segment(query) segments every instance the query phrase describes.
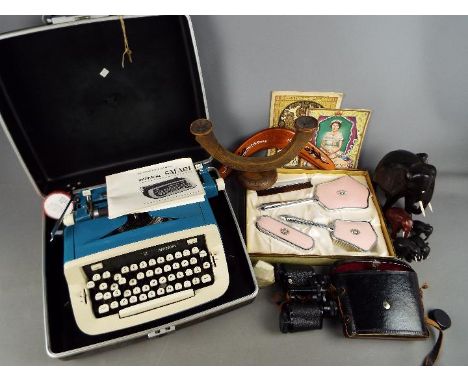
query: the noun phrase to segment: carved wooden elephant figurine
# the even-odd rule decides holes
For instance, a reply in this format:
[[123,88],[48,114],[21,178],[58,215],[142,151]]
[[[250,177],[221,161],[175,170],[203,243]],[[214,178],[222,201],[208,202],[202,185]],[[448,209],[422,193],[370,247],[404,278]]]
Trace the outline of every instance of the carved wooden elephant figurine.
[[432,233],[433,232],[433,228],[430,224],[417,220],[413,220],[412,236],[417,236],[421,237],[425,240],[427,240]]
[[385,217],[387,221],[391,228],[391,236],[394,240],[396,238],[399,231],[403,230],[405,238],[408,238],[412,230],[413,226],[413,221],[411,215],[406,212],[403,208],[392,207],[385,211]]
[[404,260],[408,262],[421,258],[421,251],[419,247],[415,242],[410,239],[406,238],[398,237],[393,242],[393,243],[397,257]]
[[430,203],[433,195],[435,180],[437,171],[435,167],[427,163],[427,154],[422,153],[416,154],[403,150],[397,150],[389,153],[383,157],[376,167],[373,179],[375,186],[381,188],[385,194],[386,202],[382,208],[385,210],[394,205],[401,197],[405,198],[405,209],[408,213],[421,214],[425,214],[425,210],[427,206],[432,210]]

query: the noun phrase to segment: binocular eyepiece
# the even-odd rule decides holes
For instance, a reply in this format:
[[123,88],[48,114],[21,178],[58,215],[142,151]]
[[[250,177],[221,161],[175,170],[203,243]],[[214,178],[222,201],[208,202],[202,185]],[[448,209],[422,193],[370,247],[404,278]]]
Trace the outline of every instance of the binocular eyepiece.
[[276,278],[287,297],[287,302],[282,305],[279,321],[280,329],[283,333],[317,329],[321,329],[323,324],[323,317],[335,317],[337,314],[337,307],[335,301],[329,298],[328,288],[330,283],[328,275],[316,273],[313,267],[309,266],[304,266],[280,264],[275,268]]

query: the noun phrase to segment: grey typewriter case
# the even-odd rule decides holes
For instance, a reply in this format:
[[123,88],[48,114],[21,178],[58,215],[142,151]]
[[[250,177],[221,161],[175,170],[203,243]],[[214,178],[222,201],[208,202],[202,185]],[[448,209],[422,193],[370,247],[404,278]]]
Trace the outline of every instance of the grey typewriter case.
[[[119,17],[109,17],[52,25],[0,35],[0,51],[9,53],[0,59],[0,122],[35,188],[43,196],[58,190],[72,191],[104,184],[106,175],[190,155],[197,164],[210,165],[210,159],[190,135],[189,126],[194,119],[208,117],[202,77],[190,18],[181,16],[154,16],[150,17],[125,17],[125,28],[134,63],[127,61],[122,69],[123,35]],[[63,241],[60,235],[51,244],[48,239],[55,221],[46,217],[43,224],[43,275],[46,347],[50,357],[63,357],[128,340],[144,337],[155,337],[254,300],[258,290],[241,234],[226,192],[222,191],[210,203],[218,223],[225,249],[231,281],[228,290],[222,297],[196,308],[131,328],[92,337],[81,332],[76,325],[70,305],[67,286],[63,273]]]

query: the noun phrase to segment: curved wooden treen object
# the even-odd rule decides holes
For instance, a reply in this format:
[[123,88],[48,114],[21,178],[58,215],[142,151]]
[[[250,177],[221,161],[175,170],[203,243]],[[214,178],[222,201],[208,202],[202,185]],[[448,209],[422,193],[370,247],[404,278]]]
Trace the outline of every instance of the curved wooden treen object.
[[291,141],[282,151],[268,157],[244,158],[229,151],[219,144],[213,132],[213,125],[209,120],[203,119],[199,119],[193,122],[190,127],[191,133],[195,135],[196,139],[204,149],[220,162],[236,170],[252,172],[261,172],[275,169],[291,161],[307,143],[312,138],[313,130],[317,125],[316,119],[311,117],[301,117],[296,120],[296,133]]
[[[245,140],[234,152],[237,155],[244,157],[248,157],[263,150],[275,148],[281,150],[288,145],[295,135],[294,131],[282,128],[267,128],[256,133]],[[335,168],[334,162],[329,157],[323,150],[308,142],[304,148],[299,152],[298,156],[318,168],[326,170],[334,170]],[[222,178],[226,178],[232,171],[232,169],[223,164],[218,170]]]
[[287,144],[283,150],[269,157],[262,157],[248,158],[240,156],[230,152],[220,145],[213,132],[213,125],[209,120],[203,119],[199,119],[193,122],[190,127],[191,133],[195,136],[198,143],[214,158],[223,164],[242,172],[239,177],[242,184],[247,188],[257,190],[265,189],[270,187],[276,182],[277,176],[276,169],[287,163],[297,156],[300,150],[305,147],[311,138],[314,130],[317,126],[317,122],[316,118],[304,116],[297,119],[295,123],[296,131],[292,140]]

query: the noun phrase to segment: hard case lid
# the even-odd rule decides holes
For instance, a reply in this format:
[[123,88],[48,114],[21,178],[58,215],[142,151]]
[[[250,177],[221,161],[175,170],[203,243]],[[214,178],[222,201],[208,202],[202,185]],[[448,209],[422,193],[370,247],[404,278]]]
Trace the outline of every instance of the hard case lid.
[[[194,119],[208,117],[196,46],[189,17],[179,16],[153,16],[149,17],[125,17],[125,28],[129,46],[132,52],[133,64],[126,59],[123,69],[124,35],[119,17],[107,17],[102,19],[41,27],[0,36],[0,120],[40,193],[44,195],[54,190],[86,187],[104,183],[105,175],[189,155],[195,161],[207,160],[207,155],[190,135],[189,126]],[[106,76],[99,74],[104,70],[109,72]]]

